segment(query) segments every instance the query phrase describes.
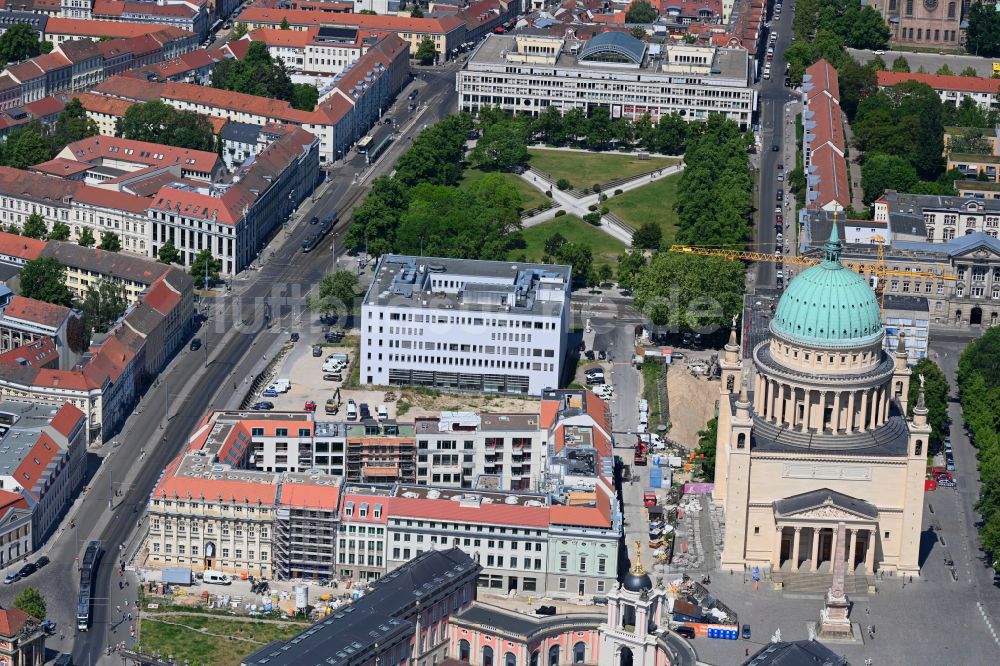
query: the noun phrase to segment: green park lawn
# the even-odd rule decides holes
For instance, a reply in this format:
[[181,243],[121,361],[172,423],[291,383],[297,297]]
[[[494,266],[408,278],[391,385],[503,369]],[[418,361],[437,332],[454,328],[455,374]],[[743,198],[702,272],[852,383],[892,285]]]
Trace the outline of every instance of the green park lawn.
[[[542,191],[534,187],[515,174],[508,172],[498,174],[514,186],[521,198],[521,209],[530,210],[540,206],[549,200]],[[475,168],[470,168],[465,170],[463,177],[459,184],[460,188],[467,189],[485,177],[488,173]]]
[[556,179],[566,178],[577,189],[589,188],[593,185],[606,183],[616,179],[633,176],[657,169],[671,166],[679,163],[679,158],[657,157],[641,160],[633,156],[585,152],[565,151],[529,148],[530,166]]
[[673,243],[676,235],[678,219],[674,206],[676,199],[678,184],[682,174],[678,173],[610,198],[605,203],[609,210],[634,229],[638,229],[643,223],[652,220],[659,224],[663,234],[661,247],[667,247]]
[[201,617],[164,614],[163,622],[147,616],[141,620],[140,633],[141,650],[146,653],[158,652],[164,659],[171,654],[176,663],[188,663],[192,666],[237,666],[243,657],[273,640],[286,640],[301,632],[306,625],[302,623],[260,623],[219,618],[208,615]]
[[544,223],[523,229],[521,233],[526,246],[512,251],[511,256],[517,256],[523,253],[529,261],[539,262],[545,254],[544,247],[545,242],[549,237],[558,232],[569,241],[591,248],[595,267],[606,264],[616,267],[618,256],[626,251],[624,244],[598,228],[573,215],[564,215]]

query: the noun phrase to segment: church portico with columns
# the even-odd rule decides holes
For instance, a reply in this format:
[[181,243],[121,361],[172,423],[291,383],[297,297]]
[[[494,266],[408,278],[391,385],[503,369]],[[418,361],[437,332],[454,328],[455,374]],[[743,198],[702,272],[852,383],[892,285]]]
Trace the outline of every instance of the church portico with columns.
[[734,571],[756,566],[766,571],[802,574],[831,572],[838,545],[838,525],[845,526],[843,555],[848,575],[871,576],[879,570],[918,575],[927,443],[930,432],[923,403],[915,407],[912,420],[906,417],[910,377],[904,341],[893,355],[884,351],[880,306],[865,278],[840,264],[841,246],[834,227],[824,262],[803,272],[791,282],[779,302],[770,326],[771,338],[757,345],[744,361],[734,331],[723,357],[714,499],[726,514],[721,567]]

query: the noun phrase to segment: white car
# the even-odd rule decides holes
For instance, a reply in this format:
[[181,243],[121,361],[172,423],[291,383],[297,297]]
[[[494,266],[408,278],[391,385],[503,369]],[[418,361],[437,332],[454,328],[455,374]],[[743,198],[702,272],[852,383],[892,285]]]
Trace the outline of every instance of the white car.
[[885,54],[885,51],[881,49],[880,49],[873,51],[874,55],[880,56]]

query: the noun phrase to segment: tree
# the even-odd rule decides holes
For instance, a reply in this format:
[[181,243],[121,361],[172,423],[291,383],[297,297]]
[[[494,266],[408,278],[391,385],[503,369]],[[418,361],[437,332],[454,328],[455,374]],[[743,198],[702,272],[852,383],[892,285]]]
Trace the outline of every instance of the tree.
[[554,232],[544,241],[544,250],[546,256],[552,257],[557,255],[561,246],[567,242],[564,236],[558,232]]
[[74,96],[58,115],[52,131],[51,141],[53,154],[57,152],[70,143],[92,136],[96,136],[99,132],[96,122],[87,116],[86,111],[79,99]]
[[410,18],[424,18],[424,15],[419,5],[415,4],[414,5],[410,13]]
[[954,76],[954,72],[950,68],[947,63],[943,63],[941,67],[939,67],[935,74],[939,75]]
[[863,192],[864,203],[869,206],[888,189],[893,189],[900,192],[909,192],[919,180],[916,171],[910,163],[903,157],[881,153],[877,153],[867,156],[862,169],[861,185]]
[[[252,41],[248,47],[245,56],[241,59],[227,59],[222,61],[212,70],[211,83],[212,87],[258,96],[292,102],[295,97],[295,88],[282,60],[272,58],[266,43],[259,41]],[[301,94],[308,94],[304,90]]]
[[881,71],[886,71],[887,67],[884,59],[880,56],[876,54],[868,63],[868,67],[876,72]]
[[241,22],[236,24],[233,29],[229,41],[236,41],[243,38],[248,32],[248,28],[247,24]]
[[919,377],[923,375],[925,382],[925,405],[928,411],[928,422],[932,428],[932,433],[930,437],[930,445],[927,454],[932,454],[939,451],[944,438],[949,431],[948,405],[950,390],[949,382],[938,366],[931,360],[927,358],[922,358],[915,365],[912,370],[907,399],[907,406],[908,416],[912,417],[914,409],[918,402],[920,387]]
[[321,279],[318,289],[318,298],[309,300],[309,308],[315,311],[323,311],[333,309],[338,309],[346,307],[347,311],[352,311],[358,294],[358,276],[352,271],[344,270],[325,274]]
[[701,467],[702,477],[706,480],[714,480],[716,461],[718,422],[717,417],[713,417],[707,423],[705,428],[697,433],[698,437],[698,446],[696,451],[696,455]]
[[78,238],[78,245],[85,247],[92,247],[96,242],[95,238],[92,231],[89,227],[84,227]]
[[567,241],[561,245],[558,252],[554,258],[555,262],[572,266],[572,278],[574,286],[592,286],[593,258],[591,247]]
[[882,49],[888,45],[891,34],[889,29],[879,12],[870,6],[866,6],[858,12],[851,22],[849,37],[846,44],[854,48],[871,50]]
[[649,24],[654,22],[658,16],[657,12],[647,0],[637,0],[630,5],[625,18],[626,23],[635,24]]
[[858,107],[861,101],[878,91],[877,78],[874,68],[859,65],[853,58],[846,58],[838,70],[839,85],[841,93],[840,105],[849,118],[854,118]]
[[40,123],[33,122],[23,126],[14,128],[8,135],[0,151],[0,160],[4,165],[20,169],[26,169],[32,165],[47,161],[51,158],[53,154]]
[[616,274],[619,287],[623,289],[633,289],[636,277],[641,273],[646,264],[646,260],[642,252],[633,250],[618,256],[618,265]]
[[180,253],[172,242],[168,240],[158,249],[158,261],[167,264],[180,264],[182,259]]
[[36,588],[24,588],[15,598],[13,602],[13,606],[33,617],[39,621],[45,619],[47,615],[47,606],[43,596]]
[[293,84],[293,93],[290,102],[293,108],[305,111],[312,111],[316,107],[319,94],[317,88],[313,85],[305,83]]
[[99,247],[99,249],[111,252],[119,252],[122,248],[121,242],[119,236],[111,231],[101,233],[101,241]]
[[613,270],[609,264],[600,264],[594,272],[596,281],[598,285],[604,285],[611,281],[613,274]]
[[45,221],[43,217],[37,213],[33,213],[26,219],[22,233],[25,237],[36,239],[44,239],[48,233],[48,229]]
[[978,73],[975,67],[971,66],[967,66],[960,72],[959,76],[970,77],[979,77]]
[[432,65],[435,61],[437,53],[435,45],[433,41],[429,36],[425,36],[419,44],[414,57],[418,60],[419,64],[426,66]]
[[209,249],[202,249],[196,256],[190,267],[190,273],[195,279],[198,284],[203,286],[206,274],[210,284],[218,281],[220,277],[220,273],[222,269],[222,260],[214,257]]
[[644,40],[647,36],[646,31],[642,28],[637,26],[637,27],[632,28],[630,32],[633,37],[640,40]]
[[993,4],[986,4],[978,1],[969,8],[967,17],[968,25],[966,32],[966,50],[978,56],[987,57],[994,57],[1000,54],[1000,14],[997,13]]
[[63,241],[68,241],[71,234],[71,230],[69,226],[61,222],[58,221],[53,224],[52,229],[48,232],[47,237],[48,240]]
[[[142,104],[135,104],[128,108],[116,127],[116,134],[128,139],[158,143],[195,150],[212,151],[215,145],[215,139],[213,129],[207,117],[192,111],[179,111],[159,100],[155,100]],[[223,60],[220,65],[233,60]]]
[[907,60],[904,56],[900,55],[894,59],[891,68],[891,72],[909,73],[911,70]]
[[677,253],[658,253],[639,274],[634,287],[636,307],[655,325],[668,327],[671,332],[683,332],[687,331],[708,332],[730,324],[732,316],[740,312],[744,290],[745,269],[742,263],[721,258]]
[[20,292],[23,296],[50,303],[67,306],[72,305],[72,295],[65,283],[65,268],[55,258],[43,257],[26,262],[20,274]]
[[280,24],[279,25],[279,29],[282,30],[290,30],[290,25],[287,19],[288,18],[283,18]]
[[120,280],[102,278],[88,288],[82,305],[84,330],[88,339],[96,332],[104,332],[125,313],[129,303],[124,283]]
[[659,249],[662,238],[662,230],[660,226],[656,221],[651,220],[644,223],[634,232],[632,240],[632,246],[641,249]]
[[593,112],[586,124],[586,137],[585,142],[588,148],[600,150],[605,149],[611,142],[613,138],[612,126],[609,109],[606,107],[597,107]]
[[954,134],[950,139],[948,147],[950,153],[990,155],[992,151],[990,143],[985,137],[982,129],[973,127],[966,129],[962,134],[955,136]]
[[24,60],[39,55],[41,51],[37,34],[28,23],[15,23],[6,29],[0,37],[0,59],[3,65]]
[[511,120],[506,119],[502,121],[493,123],[486,128],[469,157],[471,162],[483,169],[492,170],[507,170],[516,165],[525,163],[528,159],[527,138],[521,130],[520,126]]

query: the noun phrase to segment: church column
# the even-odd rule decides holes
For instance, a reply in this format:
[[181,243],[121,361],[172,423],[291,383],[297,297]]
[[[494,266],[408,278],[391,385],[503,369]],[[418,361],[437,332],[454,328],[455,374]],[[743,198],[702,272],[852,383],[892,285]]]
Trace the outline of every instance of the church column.
[[838,528],[834,527],[831,531],[832,533],[830,555],[831,573],[833,569],[834,561],[837,555],[838,541]]
[[772,552],[771,563],[772,567],[772,571],[777,571],[780,569],[783,532],[783,526],[776,526],[775,543]]
[[859,431],[864,432],[868,429],[867,422],[867,414],[869,399],[870,389],[864,389],[861,394],[861,404],[858,419]]
[[772,390],[771,409],[770,417],[772,421],[776,421],[778,413],[780,394],[780,386],[777,380],[773,380]]
[[818,412],[817,430],[820,432],[824,431],[826,426],[825,411],[827,404],[828,391],[821,391]]
[[847,419],[846,427],[848,432],[852,432],[855,428],[855,391],[851,390],[848,396]]
[[849,531],[851,532],[847,559],[847,570],[852,576],[854,573],[854,568],[856,553],[857,538],[859,529],[854,528]]
[[787,398],[783,396],[783,421],[789,428],[793,427],[795,414],[794,413],[794,409],[796,398],[796,387],[790,383],[788,386]]
[[764,399],[764,393],[763,389],[764,381],[762,376],[758,373],[755,378],[754,399],[754,412],[759,415],[762,415],[762,407]]
[[881,387],[876,387],[873,391],[872,406],[870,418],[870,428],[875,429],[878,425],[878,415],[881,403],[882,390]]
[[865,561],[865,572],[868,576],[874,574],[874,559],[877,536],[876,528],[868,530],[867,543]]
[[813,536],[809,572],[816,572],[818,565],[819,538],[820,528],[814,526],[812,529],[813,531]]
[[886,393],[886,399],[883,412],[882,421],[884,423],[888,421],[890,410],[891,402],[894,397],[890,390],[887,386]]
[[841,429],[841,413],[843,406],[842,397],[843,399],[843,392],[839,391],[835,394],[834,401],[834,408],[832,420],[832,428],[835,433]]
[[802,528],[798,526],[794,528],[794,532],[792,550],[792,572],[797,572],[799,567],[800,532]]
[[807,432],[811,425],[811,416],[812,400],[811,402],[812,393],[811,389],[804,388],[803,411],[804,418],[803,419],[802,426],[803,431]]

